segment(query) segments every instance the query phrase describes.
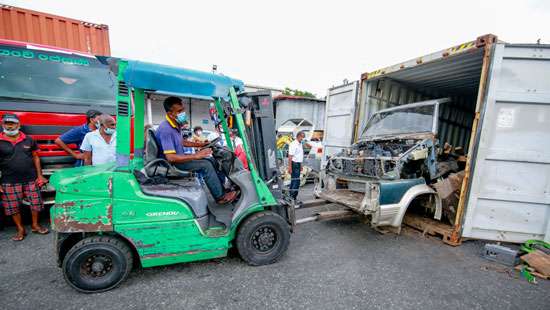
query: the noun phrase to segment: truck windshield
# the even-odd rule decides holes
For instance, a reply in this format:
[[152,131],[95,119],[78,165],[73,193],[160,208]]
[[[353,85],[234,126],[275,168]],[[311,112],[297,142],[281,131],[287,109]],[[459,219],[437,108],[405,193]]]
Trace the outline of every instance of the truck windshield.
[[116,93],[115,84],[116,80],[107,66],[100,63],[96,58],[83,56],[75,54],[68,54],[22,48],[4,45],[0,45],[0,101],[23,100],[77,105],[114,106]]
[[361,136],[362,139],[386,135],[394,135],[412,133],[431,132],[433,127],[434,117],[435,105],[427,105],[425,106],[413,107],[378,113],[373,116],[367,125]]

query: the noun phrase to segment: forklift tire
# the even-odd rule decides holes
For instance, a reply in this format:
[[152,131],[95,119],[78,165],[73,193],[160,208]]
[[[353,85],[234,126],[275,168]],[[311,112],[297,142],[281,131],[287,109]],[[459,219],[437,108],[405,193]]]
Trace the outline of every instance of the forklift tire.
[[236,247],[242,259],[251,265],[256,266],[271,264],[278,260],[284,254],[288,247],[290,238],[290,227],[286,221],[279,215],[270,211],[265,211],[253,215],[247,218],[240,226],[236,240]]
[[81,240],[70,249],[63,261],[62,268],[64,277],[68,284],[78,291],[85,293],[94,293],[107,291],[116,287],[126,278],[132,269],[133,261],[131,249],[123,242],[116,238],[105,236],[94,236]]

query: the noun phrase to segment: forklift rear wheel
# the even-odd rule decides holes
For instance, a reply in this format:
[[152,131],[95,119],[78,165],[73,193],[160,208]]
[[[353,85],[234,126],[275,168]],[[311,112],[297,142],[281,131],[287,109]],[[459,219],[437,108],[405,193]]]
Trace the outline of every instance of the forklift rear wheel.
[[265,211],[253,215],[248,218],[242,223],[237,235],[236,244],[240,256],[248,263],[255,266],[271,264],[278,260],[284,253],[288,247],[290,236],[290,228],[286,221],[279,215],[270,211]]
[[125,243],[116,238],[103,236],[104,237],[94,236],[82,240],[73,246],[69,251],[63,261],[62,267],[65,279],[67,283],[80,292],[89,293],[103,292],[114,288],[120,284],[128,275],[132,268],[133,263],[131,250]]

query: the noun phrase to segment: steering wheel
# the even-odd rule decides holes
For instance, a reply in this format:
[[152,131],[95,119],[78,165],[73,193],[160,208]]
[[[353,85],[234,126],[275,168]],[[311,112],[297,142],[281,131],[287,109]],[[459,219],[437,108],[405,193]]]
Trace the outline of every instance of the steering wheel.
[[220,140],[221,142],[221,138],[220,136],[211,141],[209,143],[202,147],[203,148],[210,148],[216,146],[216,145]]

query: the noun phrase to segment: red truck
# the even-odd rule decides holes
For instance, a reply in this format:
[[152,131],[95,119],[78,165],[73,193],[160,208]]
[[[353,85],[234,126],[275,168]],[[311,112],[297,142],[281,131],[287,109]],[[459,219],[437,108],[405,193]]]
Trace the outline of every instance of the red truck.
[[[106,113],[115,114],[116,79],[103,58],[77,51],[50,46],[0,39],[0,116],[6,113],[16,113],[22,122],[22,131],[35,139],[39,146],[39,154],[45,175],[51,174],[53,170],[74,165],[74,159],[58,147],[54,142],[57,137],[71,128],[85,123],[85,112],[91,108]],[[45,189],[45,202],[51,204],[53,196],[46,194],[52,190]],[[75,150],[77,145],[70,145]]]

